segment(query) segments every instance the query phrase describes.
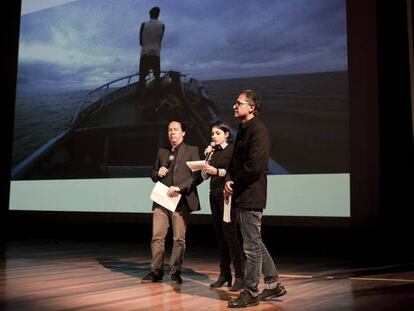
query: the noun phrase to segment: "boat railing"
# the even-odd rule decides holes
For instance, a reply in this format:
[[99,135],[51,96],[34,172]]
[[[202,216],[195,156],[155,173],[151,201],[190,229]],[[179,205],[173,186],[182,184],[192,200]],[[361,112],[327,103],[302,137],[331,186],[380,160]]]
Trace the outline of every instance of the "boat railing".
[[[135,73],[130,75],[119,78],[100,86],[93,90],[89,92],[84,96],[82,101],[77,108],[71,120],[70,125],[71,126],[75,125],[83,116],[82,114],[89,108],[93,105],[96,105],[95,109],[99,109],[105,105],[109,95],[119,89],[124,89],[131,85],[131,82],[135,76],[134,82],[138,80],[139,74]],[[189,74],[185,74],[179,73],[182,78],[190,80],[191,85],[193,80]],[[161,75],[161,80],[168,77],[171,72],[162,71],[160,77]],[[154,79],[154,77],[151,70],[150,73],[146,78],[146,82]],[[125,85],[119,85],[120,81],[125,81]],[[118,83],[117,87],[113,86]]]
[[116,89],[124,87],[128,87],[131,83],[132,79],[140,74],[136,73],[126,76],[122,77],[102,85],[95,89],[87,93],[84,97],[82,101],[77,108],[71,120],[70,124],[71,126],[77,123],[82,116],[82,113],[86,110],[91,106],[99,102],[99,106],[97,108],[104,106],[107,98],[109,94],[113,92],[112,88],[121,81],[125,81],[125,85],[117,86]]

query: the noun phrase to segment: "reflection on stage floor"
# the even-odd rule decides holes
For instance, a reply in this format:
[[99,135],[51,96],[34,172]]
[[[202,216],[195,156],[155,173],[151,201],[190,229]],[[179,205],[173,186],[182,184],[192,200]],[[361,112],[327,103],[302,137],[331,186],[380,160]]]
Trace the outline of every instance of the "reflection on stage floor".
[[[167,270],[162,282],[141,284],[141,279],[149,270],[150,250],[148,244],[140,244],[129,242],[88,242],[38,239],[8,242],[6,253],[0,264],[0,310],[43,310],[47,311],[62,310],[108,311],[137,310],[228,310],[227,303],[230,297],[235,297],[237,293],[231,292],[225,287],[212,290],[209,286],[218,276],[217,250],[212,247],[188,247],[185,260],[185,266],[182,272],[183,285],[171,285]],[[303,311],[340,310],[413,310],[414,302],[414,264],[410,262],[403,262],[381,265],[354,264],[346,260],[329,256],[295,255],[272,251],[278,265],[281,280],[288,290],[287,295],[270,301],[262,302],[257,306],[248,308],[248,310],[299,310]],[[166,263],[169,257],[167,252]]]

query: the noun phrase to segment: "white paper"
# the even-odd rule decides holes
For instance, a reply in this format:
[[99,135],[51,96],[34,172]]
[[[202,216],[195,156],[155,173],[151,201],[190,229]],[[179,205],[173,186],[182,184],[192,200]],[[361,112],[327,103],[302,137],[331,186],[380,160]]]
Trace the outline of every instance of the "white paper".
[[224,197],[224,204],[223,217],[223,221],[227,223],[230,223],[231,221],[231,213],[230,215],[231,207],[231,202],[232,196],[228,196],[230,197],[226,200]]
[[205,161],[204,160],[200,160],[198,161],[188,161],[186,162],[187,166],[191,169],[192,172],[198,171],[202,169],[205,163]]
[[181,197],[181,194],[175,197],[169,197],[167,194],[169,187],[160,182],[157,182],[154,187],[151,193],[150,198],[150,199],[169,210],[173,212],[174,212],[176,208]]

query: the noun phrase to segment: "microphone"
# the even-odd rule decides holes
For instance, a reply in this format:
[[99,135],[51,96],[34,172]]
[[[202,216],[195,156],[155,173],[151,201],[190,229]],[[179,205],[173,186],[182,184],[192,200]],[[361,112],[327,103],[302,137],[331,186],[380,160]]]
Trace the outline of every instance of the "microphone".
[[169,168],[170,167],[172,162],[173,162],[175,158],[174,155],[171,154],[168,159],[165,166],[168,170]]
[[215,151],[214,147],[216,146],[216,143],[212,142],[207,147],[204,152],[205,157],[206,155],[205,162],[208,162],[211,156],[214,152]]

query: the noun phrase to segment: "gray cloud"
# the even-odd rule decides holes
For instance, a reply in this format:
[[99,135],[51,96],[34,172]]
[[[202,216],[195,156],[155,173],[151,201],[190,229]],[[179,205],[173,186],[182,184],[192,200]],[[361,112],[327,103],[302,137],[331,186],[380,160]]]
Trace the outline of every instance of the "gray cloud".
[[[162,52],[162,69],[182,71],[200,79],[211,79],[307,72],[346,70],[346,29],[345,0],[319,1],[315,0],[221,1],[172,1],[162,0],[157,3],[161,8],[161,19],[167,26]],[[122,76],[136,72],[139,58],[138,33],[140,23],[148,19],[148,11],[153,5],[153,1],[117,0],[85,0],[74,2],[23,16],[21,23],[21,42],[18,78],[19,89],[33,90],[44,89],[78,89],[93,88]]]

